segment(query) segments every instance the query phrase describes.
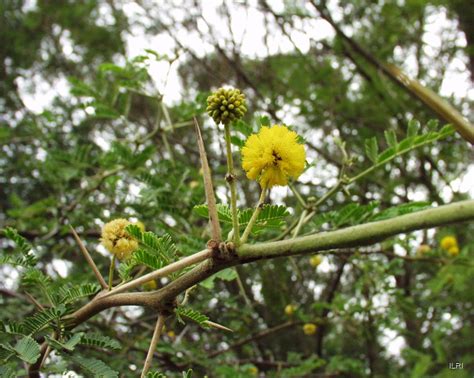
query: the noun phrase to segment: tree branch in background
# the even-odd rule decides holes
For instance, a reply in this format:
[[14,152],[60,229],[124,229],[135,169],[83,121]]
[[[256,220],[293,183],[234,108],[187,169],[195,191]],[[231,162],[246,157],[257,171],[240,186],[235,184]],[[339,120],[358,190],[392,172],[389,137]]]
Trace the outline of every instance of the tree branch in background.
[[447,122],[452,124],[460,135],[467,141],[474,145],[474,126],[469,123],[456,109],[438,95],[429,89],[421,85],[418,81],[411,79],[399,68],[392,64],[384,63],[380,61],[354,40],[346,35],[343,31],[335,22],[330,15],[325,7],[317,4],[314,0],[309,1],[316,9],[324,20],[325,20],[334,28],[336,32],[349,46],[369,63],[382,72],[400,87],[406,91],[415,98],[422,102],[439,116]]

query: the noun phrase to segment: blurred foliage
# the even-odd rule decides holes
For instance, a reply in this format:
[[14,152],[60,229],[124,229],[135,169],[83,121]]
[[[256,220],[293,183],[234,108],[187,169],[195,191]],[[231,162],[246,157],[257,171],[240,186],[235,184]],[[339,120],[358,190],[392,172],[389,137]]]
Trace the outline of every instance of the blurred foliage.
[[[238,146],[261,125],[287,121],[304,137],[308,154],[308,169],[296,186],[306,199],[320,198],[335,184],[347,154],[352,163],[344,169],[349,178],[381,162],[384,163],[321,205],[316,217],[299,231],[302,235],[400,215],[429,206],[468,198],[459,189],[459,181],[472,165],[473,151],[459,136],[433,122],[434,114],[378,73],[336,36],[312,41],[304,53],[295,45],[287,52],[270,53],[263,41],[261,58],[240,55],[237,36],[226,33],[224,39],[212,24],[206,34],[199,28],[202,12],[199,2],[175,1],[162,6],[150,0],[134,4],[143,11],[134,14],[124,1],[1,1],[0,144],[1,311],[0,376],[26,375],[23,362],[34,363],[44,340],[54,352],[42,370],[49,376],[72,370],[88,376],[137,376],[147,351],[157,314],[148,309],[115,308],[102,313],[72,331],[64,330],[63,318],[100,290],[70,233],[69,225],[74,225],[104,276],[111,258],[97,245],[102,224],[118,216],[143,221],[147,232],[134,231],[142,246],[132,261],[120,264],[117,283],[143,267],[147,272],[202,249],[210,236],[205,217],[207,212],[192,117],[196,115],[203,128],[225,233],[230,231],[222,132],[204,116],[208,92],[224,84],[239,87],[248,97],[249,113],[235,128],[233,143]],[[472,376],[474,371],[473,304],[473,224],[465,224],[393,238],[363,249],[327,255],[317,268],[310,266],[310,256],[257,262],[236,269],[222,271],[189,292],[189,307],[178,307],[177,316],[169,320],[155,362],[160,370],[148,376],[191,377],[281,377],[330,376],[449,377],[449,362],[463,362],[464,368],[456,376]],[[414,60],[414,76],[437,93],[453,60],[472,58],[474,36],[467,15],[473,4],[466,1],[340,1],[334,6],[340,25],[351,30],[351,36],[380,59],[403,67],[408,56]],[[162,33],[177,43],[178,68],[183,87],[179,102],[165,102],[150,68],[157,64],[177,64],[158,44],[138,57],[127,56],[127,37],[140,30],[148,37]],[[282,10],[276,11],[266,1],[238,3],[224,1],[217,10],[225,20],[231,7],[242,7],[263,14],[268,33],[284,38],[304,27],[307,19],[319,17],[309,1],[285,2]],[[303,208],[292,192],[271,194],[276,204],[264,207],[254,240],[277,238],[297,219]],[[245,180],[237,158],[242,225],[247,221],[259,195],[255,183]],[[441,27],[439,53],[434,60],[423,34],[428,22],[443,14],[450,22]],[[33,112],[26,104],[29,93],[44,94],[57,87],[60,93],[44,110]],[[444,235],[456,235],[460,248],[460,255],[451,259],[438,243]],[[209,48],[197,53],[177,38],[182,31],[196,35]],[[458,96],[447,99],[466,114],[473,101]],[[208,318],[234,330],[231,334],[206,327]],[[316,335],[305,336],[302,326],[309,321],[318,325]],[[419,260],[418,245],[431,247]],[[289,317],[284,310],[289,303],[297,308]],[[463,32],[468,43],[458,43]]]

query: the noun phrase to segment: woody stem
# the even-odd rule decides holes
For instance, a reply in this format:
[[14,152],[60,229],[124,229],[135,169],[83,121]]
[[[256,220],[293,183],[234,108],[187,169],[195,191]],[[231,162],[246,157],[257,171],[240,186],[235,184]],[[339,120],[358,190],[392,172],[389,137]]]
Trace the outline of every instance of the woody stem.
[[240,243],[240,236],[237,203],[236,180],[234,171],[234,167],[232,154],[231,141],[230,127],[228,123],[224,124],[225,132],[226,149],[227,163],[227,173],[226,180],[229,184],[231,199],[231,209],[233,228],[233,240],[237,247]]
[[256,221],[260,213],[264,203],[267,191],[267,187],[262,187],[262,189],[259,200],[254,211],[250,220],[243,234],[241,239],[241,243],[244,244],[247,240]]

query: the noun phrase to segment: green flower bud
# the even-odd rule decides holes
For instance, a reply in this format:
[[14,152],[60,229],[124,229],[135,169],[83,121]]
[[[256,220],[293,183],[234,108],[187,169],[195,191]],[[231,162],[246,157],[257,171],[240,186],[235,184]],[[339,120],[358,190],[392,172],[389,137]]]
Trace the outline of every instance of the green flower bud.
[[218,124],[220,123],[227,124],[232,121],[242,118],[247,110],[245,96],[239,89],[230,89],[220,88],[207,98],[207,106],[206,110],[211,118]]

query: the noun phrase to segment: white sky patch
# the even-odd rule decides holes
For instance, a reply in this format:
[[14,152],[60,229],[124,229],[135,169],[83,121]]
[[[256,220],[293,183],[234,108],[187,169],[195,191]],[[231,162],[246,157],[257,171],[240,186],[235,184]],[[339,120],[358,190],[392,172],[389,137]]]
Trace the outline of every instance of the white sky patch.
[[52,265],[54,269],[61,278],[63,278],[67,277],[69,269],[71,268],[73,262],[69,261],[60,259],[53,259],[52,261]]
[[[398,335],[396,331],[386,328],[383,330],[383,334],[380,338],[380,345],[386,349],[388,355],[394,356],[399,358],[402,350],[406,347],[406,343],[403,337]],[[399,363],[403,364],[403,360],[400,360]]]
[[0,267],[0,271],[3,282],[2,281],[2,286],[7,289],[12,290],[17,290],[15,289],[19,286],[18,285],[19,274],[17,270],[13,269],[12,270],[10,266],[6,265],[5,265]]

